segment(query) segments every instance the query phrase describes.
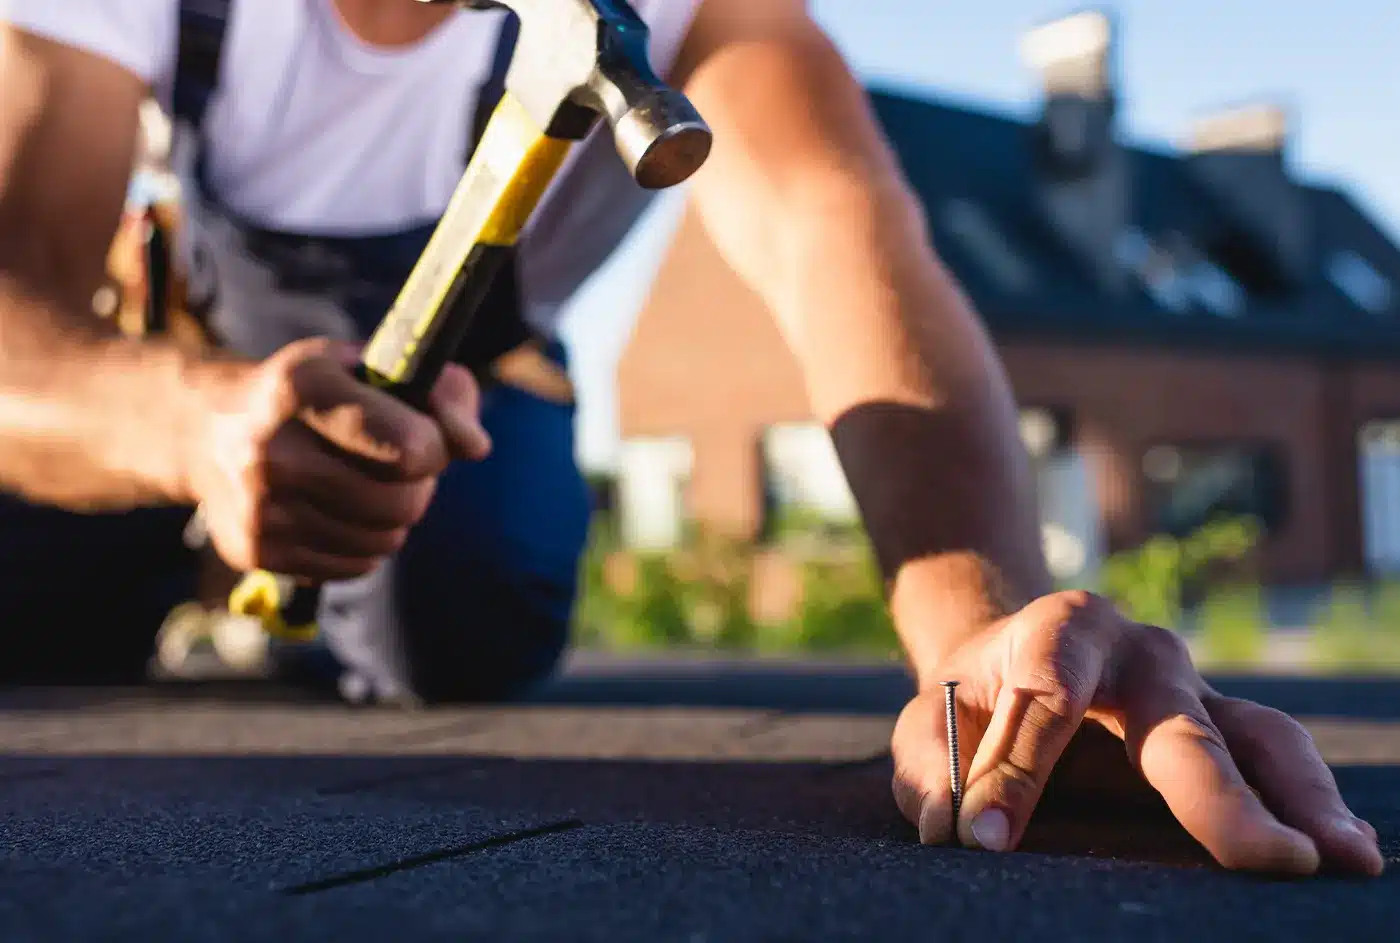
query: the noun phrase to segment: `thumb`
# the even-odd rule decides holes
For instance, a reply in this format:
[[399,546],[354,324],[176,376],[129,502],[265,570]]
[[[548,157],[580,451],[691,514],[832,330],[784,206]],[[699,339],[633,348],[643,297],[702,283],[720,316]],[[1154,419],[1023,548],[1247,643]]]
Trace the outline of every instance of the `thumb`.
[[1071,624],[1050,632],[1036,632],[1017,647],[1009,675],[1000,688],[988,727],[969,770],[967,795],[958,821],[960,836],[966,844],[992,851],[1008,851],[1017,846],[1039,801],[1051,773],[1086,714],[1096,692],[1104,666],[1105,648],[1090,632],[1076,632]]
[[449,364],[442,372],[429,397],[429,407],[442,428],[450,449],[455,457],[476,461],[484,460],[491,452],[492,442],[480,419],[480,390],[469,369],[456,364]]

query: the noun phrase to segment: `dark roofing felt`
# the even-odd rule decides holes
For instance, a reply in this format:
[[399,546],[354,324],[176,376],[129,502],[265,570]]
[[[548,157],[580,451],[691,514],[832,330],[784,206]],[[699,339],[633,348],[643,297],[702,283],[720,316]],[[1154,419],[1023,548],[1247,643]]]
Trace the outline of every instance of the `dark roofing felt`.
[[[1242,317],[1228,318],[1201,310],[1181,315],[1156,304],[1144,290],[1124,300],[1099,291],[1037,207],[1030,124],[1020,119],[936,101],[900,91],[873,89],[875,111],[924,203],[940,250],[995,335],[1212,349],[1348,356],[1400,357],[1400,250],[1357,203],[1341,190],[1300,181],[1311,235],[1309,273],[1301,289],[1278,296],[1250,296]],[[1223,218],[1221,207],[1193,180],[1181,155],[1127,144],[1133,222],[1153,237],[1179,232],[1198,243],[1216,230]],[[1035,272],[1037,290],[1019,296],[1002,290],[980,262],[948,230],[940,210],[954,197],[967,200],[982,208]],[[1390,312],[1378,315],[1360,308],[1326,278],[1326,262],[1339,250],[1356,251],[1392,283],[1394,298]]]
[[582,662],[529,704],[405,713],[322,706],[265,688],[176,687],[165,690],[8,690],[0,700],[0,940],[34,941],[556,940],[1015,940],[1020,941],[1393,939],[1400,915],[1400,682],[1224,681],[1220,687],[1292,710],[1314,727],[1348,798],[1381,832],[1391,872],[1372,883],[1331,878],[1286,883],[1230,874],[1211,867],[1169,822],[1144,813],[1115,813],[1110,826],[1087,830],[1081,809],[1046,807],[1024,853],[1004,856],[919,845],[890,802],[887,734],[909,686],[900,673],[880,666]]

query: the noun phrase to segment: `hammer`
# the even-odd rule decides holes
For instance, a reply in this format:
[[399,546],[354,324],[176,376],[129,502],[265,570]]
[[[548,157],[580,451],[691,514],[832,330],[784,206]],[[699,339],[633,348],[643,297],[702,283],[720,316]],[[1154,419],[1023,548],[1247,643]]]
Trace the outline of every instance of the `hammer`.
[[[648,27],[625,0],[418,0],[427,3],[455,2],[471,10],[508,9],[520,18],[519,38],[505,80],[505,89],[442,218],[390,310],[369,341],[355,372],[359,378],[422,410],[441,371],[453,357],[486,292],[574,143],[587,137],[601,117],[608,124],[618,153],[638,185],[649,190],[665,189],[686,181],[708,158],[712,140],[711,130],[687,98],[658,79],[648,60]],[[297,641],[315,638],[319,590],[264,571],[246,574],[228,598],[231,613],[258,617],[269,634]]]

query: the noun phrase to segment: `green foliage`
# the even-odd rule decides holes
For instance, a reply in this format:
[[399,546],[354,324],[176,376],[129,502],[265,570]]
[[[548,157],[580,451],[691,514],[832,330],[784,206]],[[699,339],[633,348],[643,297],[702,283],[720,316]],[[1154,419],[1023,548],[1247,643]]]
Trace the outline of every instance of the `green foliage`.
[[1333,587],[1328,600],[1314,626],[1312,639],[1314,656],[1319,666],[1331,670],[1347,670],[1347,666],[1366,665],[1371,653],[1371,622],[1364,584],[1346,582]]
[[1328,602],[1314,626],[1312,640],[1314,656],[1319,668],[1336,673],[1365,673],[1394,672],[1400,668],[1400,586],[1386,580],[1369,593],[1366,586],[1358,582],[1341,583],[1333,588]]
[[1168,537],[1155,537],[1136,549],[1115,554],[1107,559],[1102,570],[1100,592],[1112,600],[1132,619],[1172,629],[1180,624],[1182,593],[1180,543]]
[[882,582],[877,562],[868,543],[863,542],[853,548],[849,558],[842,560],[808,560],[803,565],[803,596],[796,619],[795,641],[803,650],[828,652],[840,651],[885,656],[899,653],[900,646],[882,589]]
[[1199,627],[1203,658],[1214,667],[1242,667],[1258,664],[1264,652],[1266,637],[1267,617],[1262,588],[1252,585],[1237,585],[1214,589],[1205,596],[1199,614]]
[[[582,646],[628,650],[667,647],[692,647],[741,651],[803,651],[878,653],[898,652],[898,643],[883,595],[879,570],[868,541],[847,535],[844,540],[808,540],[808,555],[800,559],[801,598],[794,616],[778,624],[760,624],[752,615],[753,546],[713,534],[693,524],[686,528],[682,546],[669,553],[641,553],[621,551],[611,522],[599,521],[580,568],[580,596],[575,615],[575,637]],[[787,533],[812,537],[813,530],[803,527]],[[609,581],[609,558],[616,570],[614,583]]]
[[1259,526],[1252,518],[1228,518],[1209,523],[1185,538],[1179,539],[1166,535],[1155,535],[1137,548],[1112,555],[1104,564],[1099,591],[1115,601],[1128,616],[1138,621],[1175,629],[1181,628],[1183,607],[1187,591],[1213,569],[1223,564],[1236,564],[1244,560],[1258,543]]
[[832,520],[817,510],[797,505],[781,507],[775,510],[767,524],[767,536],[770,541],[778,545],[807,544],[824,542],[841,545],[860,544],[866,540],[863,528],[859,521]]
[[[797,568],[798,600],[792,615],[777,622],[759,622],[752,613],[756,547],[687,526],[682,546],[671,552],[642,553],[623,549],[612,521],[600,514],[580,570],[580,596],[576,614],[576,639],[581,646],[624,650],[696,648],[742,652],[814,652],[879,657],[897,656],[900,651],[873,549],[860,528],[829,527],[794,514],[771,536]],[[1201,662],[1217,668],[1258,664],[1269,636],[1262,588],[1249,580],[1248,564],[1259,537],[1257,525],[1250,519],[1220,520],[1180,540],[1159,536],[1107,560],[1098,590],[1116,601],[1132,619],[1182,630],[1192,597],[1201,600],[1195,616]],[[1400,581],[1380,583],[1370,590],[1362,583],[1338,583],[1313,628],[1312,651],[1318,667],[1330,671],[1400,671]]]
[[758,627],[750,613],[750,592],[752,573],[752,559],[750,549],[739,541],[699,531],[696,551],[690,562],[692,570],[681,591],[681,602],[688,615],[689,641],[709,647],[732,650],[752,649],[758,636]]

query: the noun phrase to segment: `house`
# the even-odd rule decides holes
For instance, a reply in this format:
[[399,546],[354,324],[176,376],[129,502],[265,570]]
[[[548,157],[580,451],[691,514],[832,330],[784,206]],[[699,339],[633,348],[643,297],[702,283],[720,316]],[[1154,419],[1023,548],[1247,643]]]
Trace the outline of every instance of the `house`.
[[[1091,10],[1046,25],[1026,34],[1021,48],[1044,88],[1038,115],[1024,121],[886,90],[871,92],[875,111],[924,205],[939,252],[969,295],[1001,352],[1022,410],[1022,436],[1037,465],[1047,552],[1058,575],[1070,580],[1090,574],[1104,555],[1158,532],[1185,533],[1218,512],[1251,513],[1266,526],[1261,561],[1267,579],[1283,584],[1400,569],[1400,249],[1346,191],[1299,180],[1287,160],[1288,113],[1267,103],[1231,109],[1200,120],[1179,150],[1125,144],[1116,128],[1115,23]],[[686,213],[618,367],[618,400],[622,442],[618,492],[625,534],[637,545],[674,541],[680,519],[695,518],[753,537],[777,509],[796,504],[839,516],[855,513],[824,429],[812,423],[798,369],[760,302],[725,265],[694,215]]]

